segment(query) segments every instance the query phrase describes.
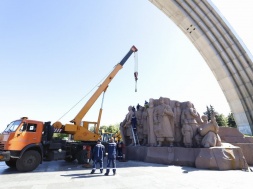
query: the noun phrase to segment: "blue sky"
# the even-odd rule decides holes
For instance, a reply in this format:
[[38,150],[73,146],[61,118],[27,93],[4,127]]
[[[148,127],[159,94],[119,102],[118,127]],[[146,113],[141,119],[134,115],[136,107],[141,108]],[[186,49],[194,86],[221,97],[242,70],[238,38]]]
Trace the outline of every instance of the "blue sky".
[[[1,68],[0,81],[1,89],[0,112],[0,130],[4,129],[8,123],[23,116],[28,116],[30,119],[55,122],[61,117],[102,80],[125,55],[133,44],[138,48],[138,69],[139,74],[138,91],[135,93],[134,70],[134,56],[130,58],[112,81],[106,93],[101,124],[106,125],[118,123],[124,119],[128,106],[142,104],[150,98],[168,97],[173,100],[184,101],[192,101],[200,115],[206,110],[206,106],[211,104],[220,113],[227,115],[230,111],[228,104],[217,82],[202,57],[190,42],[175,25],[172,21],[150,2],[146,0],[125,0],[121,1],[111,0],[100,1],[96,0],[89,1],[77,0],[72,1],[62,0],[46,0],[42,1],[22,0],[1,0],[0,5],[0,62]],[[251,52],[253,48],[252,25],[252,16],[253,2],[245,0],[224,0],[220,2],[216,0],[212,1],[220,10],[244,42]],[[88,99],[89,95],[60,120],[63,124],[72,120]],[[96,121],[101,103],[100,97],[83,120]]]

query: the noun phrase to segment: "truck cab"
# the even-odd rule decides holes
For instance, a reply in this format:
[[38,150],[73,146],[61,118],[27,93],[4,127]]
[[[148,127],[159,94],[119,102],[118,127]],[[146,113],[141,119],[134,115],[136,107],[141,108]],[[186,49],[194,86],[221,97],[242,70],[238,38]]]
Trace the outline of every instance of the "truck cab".
[[19,120],[16,120],[10,123],[0,136],[0,150],[11,151],[20,151],[30,144],[37,144],[41,142],[41,140],[43,129],[43,123],[38,121],[30,120],[27,119],[27,118],[23,118]]
[[53,136],[55,128],[51,124],[51,122],[43,122],[39,121],[31,120],[25,117],[10,123],[6,128],[0,135],[0,161],[5,161],[6,165],[10,167],[16,168],[18,171],[25,172],[33,171],[35,169],[41,164],[43,160],[51,161],[52,160],[64,160],[68,162],[74,161],[76,158],[80,164],[81,163],[87,162],[87,155],[91,147],[91,143],[84,143],[80,141],[67,141]]
[[0,135],[0,161],[5,161],[9,167],[15,167],[21,171],[28,171],[32,170],[39,165],[42,161],[43,151],[43,147],[41,142],[44,130],[44,123],[39,121],[30,120],[26,117],[22,117],[21,119],[11,122],[6,128]]

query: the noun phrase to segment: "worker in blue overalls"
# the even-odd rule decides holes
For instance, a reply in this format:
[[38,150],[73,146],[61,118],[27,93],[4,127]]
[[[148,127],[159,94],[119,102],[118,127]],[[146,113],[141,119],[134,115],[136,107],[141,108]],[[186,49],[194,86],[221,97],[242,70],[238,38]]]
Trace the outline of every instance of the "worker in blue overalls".
[[108,145],[107,162],[107,167],[106,171],[105,176],[108,176],[110,171],[110,166],[112,162],[113,175],[116,175],[116,143],[115,143],[113,138],[111,138]]
[[91,173],[92,174],[96,173],[95,172],[97,163],[99,163],[100,167],[100,173],[103,173],[103,160],[105,153],[105,147],[102,143],[101,145],[101,140],[98,140],[96,145],[93,149],[92,153],[93,167]]

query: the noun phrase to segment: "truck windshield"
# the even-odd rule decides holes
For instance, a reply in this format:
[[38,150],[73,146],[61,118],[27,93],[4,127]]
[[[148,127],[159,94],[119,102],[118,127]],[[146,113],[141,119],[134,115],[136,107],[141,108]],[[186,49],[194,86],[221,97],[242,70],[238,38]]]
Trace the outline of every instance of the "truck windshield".
[[16,121],[14,121],[10,123],[4,131],[4,133],[7,133],[16,131],[16,130],[22,121],[20,120]]

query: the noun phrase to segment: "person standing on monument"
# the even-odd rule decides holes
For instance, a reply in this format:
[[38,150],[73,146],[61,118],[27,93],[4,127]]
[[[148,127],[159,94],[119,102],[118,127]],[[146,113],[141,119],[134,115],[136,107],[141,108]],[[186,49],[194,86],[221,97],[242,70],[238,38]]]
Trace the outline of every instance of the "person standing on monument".
[[135,137],[137,133],[137,125],[136,110],[134,106],[132,108],[131,126],[132,126],[132,138],[130,137],[132,140],[131,146],[132,145],[136,145],[136,141],[137,142]]
[[135,142],[138,142],[140,145],[141,141],[142,143],[144,138],[143,135],[143,128],[142,119],[143,111],[143,107],[138,104],[137,107],[137,112],[136,110],[135,114],[137,121],[137,129],[138,141]]

